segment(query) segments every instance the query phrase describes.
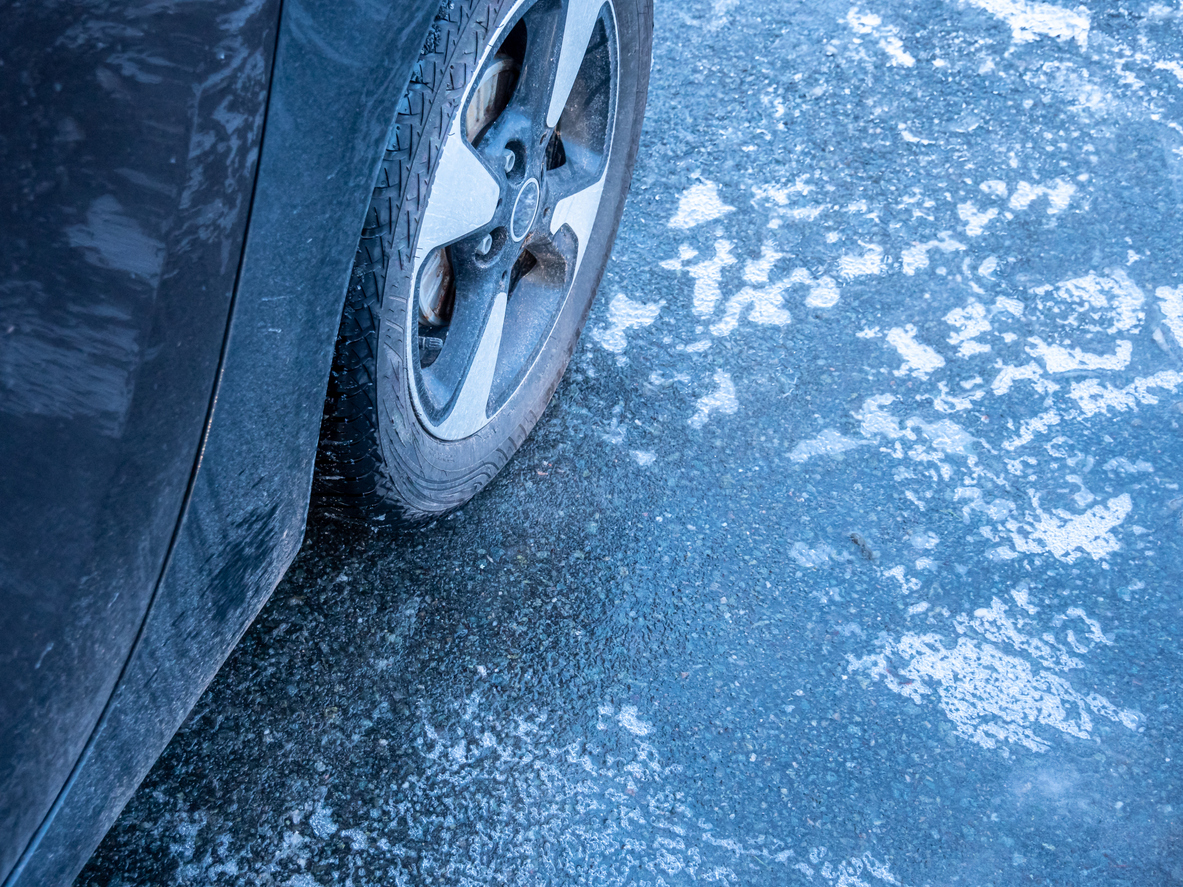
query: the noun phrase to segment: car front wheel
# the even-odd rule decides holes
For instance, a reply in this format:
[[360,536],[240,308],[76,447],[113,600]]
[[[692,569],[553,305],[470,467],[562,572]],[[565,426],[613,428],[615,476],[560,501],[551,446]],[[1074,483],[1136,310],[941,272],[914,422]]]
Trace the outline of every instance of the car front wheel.
[[652,0],[481,0],[442,6],[398,111],[359,245],[344,311],[323,422],[317,481],[319,492],[350,508],[417,522],[460,507],[488,483],[525,439],[546,406],[567,365],[605,267],[621,214],[639,139],[647,87],[652,33]]

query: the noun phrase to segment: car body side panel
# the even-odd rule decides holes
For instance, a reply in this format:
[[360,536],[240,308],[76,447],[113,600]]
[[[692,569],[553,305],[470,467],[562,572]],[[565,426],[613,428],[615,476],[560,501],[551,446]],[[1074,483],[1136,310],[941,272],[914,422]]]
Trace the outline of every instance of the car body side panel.
[[53,814],[7,887],[63,885],[77,873],[282,575],[301,543],[326,387],[348,278],[385,140],[439,1],[284,0],[272,87],[246,246],[215,400],[197,471],[165,573],[140,637],[100,725]]
[[62,789],[98,720],[142,624],[177,524],[207,418],[243,246],[279,17],[279,0],[204,0],[193,2],[0,2],[0,414],[0,767],[0,879],[6,876]]

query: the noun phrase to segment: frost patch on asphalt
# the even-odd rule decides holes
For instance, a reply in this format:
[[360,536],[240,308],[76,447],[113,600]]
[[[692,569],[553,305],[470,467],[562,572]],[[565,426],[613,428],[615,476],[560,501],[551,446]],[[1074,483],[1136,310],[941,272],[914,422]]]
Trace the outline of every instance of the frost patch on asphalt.
[[938,249],[945,253],[956,251],[966,250],[966,246],[952,239],[947,232],[941,232],[938,239],[927,241],[923,243],[915,243],[911,246],[904,249],[901,254],[901,269],[905,275],[911,276],[922,270],[928,268],[930,263],[929,252],[934,249]]
[[946,339],[951,344],[958,346],[958,356],[968,357],[992,350],[990,346],[973,340],[984,333],[991,331],[992,326],[988,319],[986,308],[975,299],[970,299],[965,307],[951,311],[945,316],[945,322],[958,329]]
[[804,303],[809,307],[822,308],[832,308],[837,304],[840,298],[840,291],[834,279],[828,276],[823,276],[815,281],[806,269],[798,268],[789,276],[790,283],[803,284],[809,287],[809,293]]
[[1053,4],[1020,0],[969,0],[970,4],[986,11],[1004,21],[1012,29],[1012,41],[1017,44],[1032,42],[1046,36],[1062,41],[1074,40],[1082,50],[1087,47],[1091,22],[1088,10],[1083,6],[1067,9]]
[[1054,215],[1067,209],[1071,200],[1077,189],[1074,184],[1059,177],[1049,185],[1041,185],[1020,181],[1015,188],[1009,200],[1009,205],[1012,209],[1025,210],[1039,198],[1046,197],[1048,201],[1047,213]]
[[909,323],[905,328],[894,328],[888,331],[886,338],[904,360],[903,364],[896,372],[896,376],[909,374],[924,379],[945,365],[945,359],[931,347],[916,340],[917,329]]
[[841,558],[834,547],[824,543],[811,548],[802,542],[798,541],[792,544],[789,550],[790,557],[800,566],[808,568],[815,568]]
[[790,452],[789,457],[795,462],[802,462],[819,455],[835,455],[857,447],[869,445],[870,441],[845,437],[832,429],[825,429],[817,437],[807,440],[800,441]]
[[691,309],[694,314],[701,317],[709,316],[714,310],[721,296],[721,280],[723,268],[737,263],[732,254],[733,243],[725,239],[720,239],[715,242],[713,256],[691,265],[686,264],[699,254],[687,244],[681,244],[677,258],[665,260],[660,263],[661,268],[673,271],[687,271],[694,282],[693,299]]
[[865,13],[856,7],[851,9],[843,20],[855,33],[862,35],[872,35],[877,38],[879,46],[888,56],[889,65],[909,68],[915,66],[915,58],[906,50],[896,27],[883,24],[881,17],[873,13]]
[[972,201],[957,205],[958,214],[962,221],[966,223],[966,234],[971,237],[975,237],[981,235],[985,229],[986,225],[999,215],[999,210],[993,207],[980,211]]
[[1088,353],[1079,348],[1070,349],[1057,345],[1049,345],[1038,337],[1031,337],[1032,347],[1027,349],[1031,355],[1044,362],[1047,372],[1052,373],[1074,372],[1084,370],[1122,370],[1129,366],[1132,353],[1132,343],[1127,340],[1116,341],[1116,352],[1111,355],[1101,355]]
[[1115,387],[1096,379],[1090,379],[1072,383],[1069,395],[1078,405],[1084,418],[1102,414],[1108,414],[1111,409],[1117,412],[1137,410],[1140,404],[1158,404],[1160,395],[1175,393],[1183,383],[1183,375],[1176,371],[1166,370],[1147,377],[1137,378],[1127,386]]
[[598,327],[591,331],[592,338],[607,350],[618,354],[623,352],[627,346],[626,332],[631,329],[647,326],[655,322],[665,301],[649,304],[633,301],[621,292],[612,298],[608,308],[608,326]]
[[1132,508],[1132,501],[1129,494],[1122,494],[1105,504],[1096,506],[1081,514],[1074,514],[1061,508],[1049,514],[1039,508],[1038,497],[1033,495],[1033,505],[1037,522],[1025,526],[1014,521],[1006,522],[1016,551],[1029,554],[1050,553],[1057,559],[1072,563],[1085,553],[1098,561],[1120,549],[1120,543],[1112,532],[1129,514]]
[[653,464],[656,460],[656,454],[649,451],[632,451],[632,456],[640,467],[647,467]]
[[332,810],[324,807],[318,807],[309,819],[309,824],[315,834],[321,839],[326,839],[338,831],[338,827],[332,818]]
[[[883,641],[876,652],[863,656],[847,655],[848,672],[872,678],[918,705],[936,701],[955,726],[957,735],[990,749],[1015,744],[1040,753],[1049,750],[1056,731],[1084,739],[1094,739],[1095,719],[1102,718],[1138,731],[1142,718],[1136,711],[1121,708],[1099,693],[1079,691],[1063,674],[1085,667],[1080,656],[1098,645],[1111,645],[1098,624],[1079,608],[1069,608],[1065,614],[1042,624],[1031,617],[1037,608],[1026,607],[1026,615],[1009,616],[1007,606],[995,597],[990,606],[952,619],[956,638],[933,631],[911,632]],[[914,607],[909,614],[920,615],[929,608]],[[1084,624],[1082,634],[1064,626]],[[1017,600],[1025,604],[1025,591],[1019,588]]]
[[1049,318],[1066,328],[1077,328],[1088,334],[1108,334],[1136,331],[1143,322],[1145,297],[1142,291],[1123,269],[1112,269],[1103,276],[1091,271],[1085,276],[1062,281],[1052,286],[1035,287],[1032,291],[1037,297],[1036,306]]
[[734,211],[734,207],[725,204],[719,196],[717,183],[708,181],[702,181],[688,188],[680,195],[677,211],[668,224],[671,228],[688,229],[708,221],[717,219],[729,212]]
[[720,370],[715,373],[714,379],[716,387],[714,391],[697,400],[696,411],[687,421],[692,428],[699,429],[703,427],[713,413],[732,414],[739,408],[734,384],[729,373]]
[[865,250],[862,254],[843,254],[838,261],[838,271],[840,275],[848,279],[857,277],[878,275],[884,273],[884,249],[878,245],[864,244]]
[[1163,324],[1170,333],[1177,347],[1183,347],[1183,286],[1173,288],[1165,286],[1159,286],[1154,293],[1159,301],[1159,308],[1163,316]]
[[[622,706],[615,720],[628,732],[636,736],[645,736],[652,732],[652,725],[640,719],[636,706]],[[610,708],[600,707],[601,714],[612,714]]]

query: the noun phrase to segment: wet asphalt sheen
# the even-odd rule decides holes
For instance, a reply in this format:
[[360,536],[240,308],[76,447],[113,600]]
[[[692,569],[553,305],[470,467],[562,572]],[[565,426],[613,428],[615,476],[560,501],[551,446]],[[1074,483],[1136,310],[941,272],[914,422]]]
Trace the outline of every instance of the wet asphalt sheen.
[[846,885],[1167,885],[1183,883],[1183,745],[1181,723],[1183,403],[1183,10],[1153,2],[1063,7],[1013,0],[936,3],[721,3],[660,3],[649,115],[629,206],[599,299],[567,377],[532,438],[493,486],[455,517],[410,535],[312,520],[303,552],[82,875],[79,885]]

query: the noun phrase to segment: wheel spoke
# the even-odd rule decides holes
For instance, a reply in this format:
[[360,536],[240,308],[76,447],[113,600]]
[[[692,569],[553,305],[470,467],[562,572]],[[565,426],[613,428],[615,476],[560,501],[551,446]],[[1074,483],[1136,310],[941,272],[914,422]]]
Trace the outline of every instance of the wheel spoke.
[[546,118],[546,126],[553,127],[557,124],[578,74],[599,14],[606,0],[566,0],[565,19],[555,77]]
[[488,224],[495,214],[502,188],[460,133],[459,114],[444,143],[421,226],[416,251],[416,265],[420,264],[432,250],[456,241]]
[[461,383],[452,408],[448,415],[435,431],[438,437],[448,440],[458,440],[473,434],[488,422],[487,405],[500,350],[507,300],[506,292],[500,292],[494,300],[478,345]]
[[579,267],[585,255],[589,238],[599,209],[606,176],[602,176],[592,185],[558,200],[550,217],[550,232],[552,236],[559,231],[564,224],[570,227],[576,238],[576,253],[574,273],[578,273]]
[[[586,253],[601,203],[612,139],[615,80],[611,44],[603,38],[600,16],[607,0],[564,0],[532,7],[509,31],[466,95],[441,151],[415,251],[413,280],[427,274],[431,252],[447,247],[451,298],[440,299],[408,348],[416,360],[415,407],[434,436],[455,441],[477,434],[505,406],[548,338]],[[607,36],[615,36],[609,21]]]
[[[490,162],[501,161],[506,144],[517,143],[527,155],[533,153],[532,141],[543,127],[551,96],[550,72],[561,45],[564,11],[561,6],[541,2],[526,12],[520,27],[524,30],[525,43],[505,55],[520,62],[519,75],[507,104],[496,112],[487,129],[467,127],[469,140],[485,153]],[[470,113],[474,102],[480,103],[485,94],[479,87],[469,99]],[[472,118],[480,119],[482,115],[471,113]],[[495,66],[501,56],[494,57]],[[513,28],[511,35],[519,29]]]

